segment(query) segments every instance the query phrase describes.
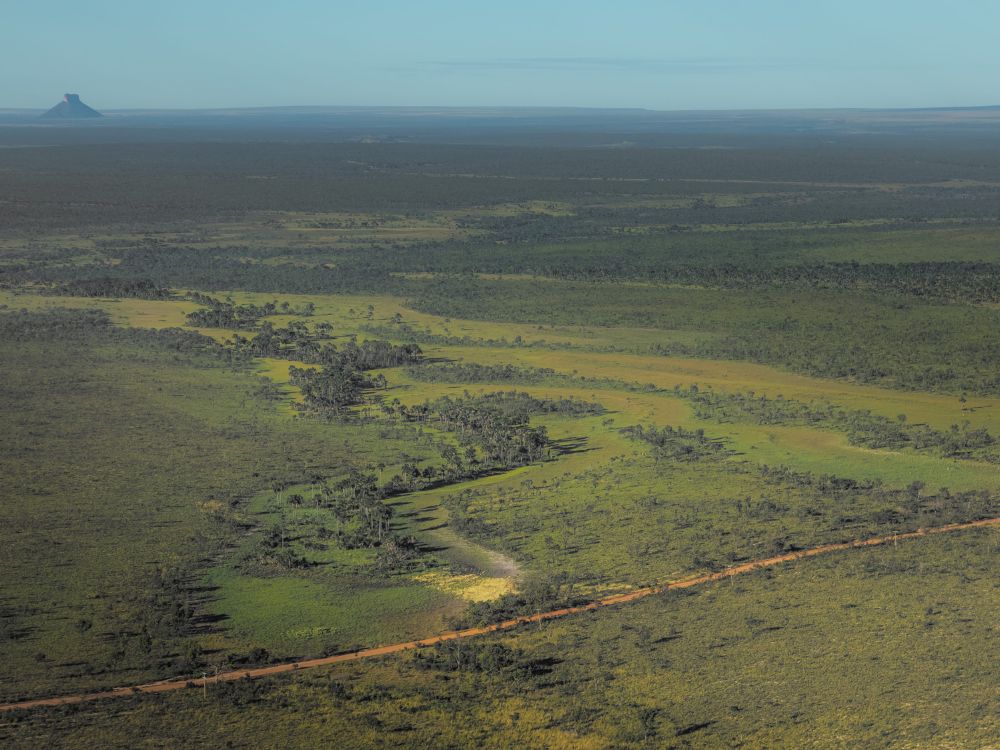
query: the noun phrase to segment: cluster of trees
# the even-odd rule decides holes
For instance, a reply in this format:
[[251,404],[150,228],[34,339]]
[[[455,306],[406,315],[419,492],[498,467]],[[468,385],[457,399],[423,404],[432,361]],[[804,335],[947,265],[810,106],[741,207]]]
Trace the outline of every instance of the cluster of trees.
[[0,308],[0,339],[7,341],[26,342],[42,339],[69,339],[74,340],[96,333],[107,333],[111,326],[110,316],[101,310],[57,308],[40,311],[5,311]]
[[925,424],[910,424],[902,413],[894,420],[873,413],[869,410],[850,410],[825,402],[808,404],[780,397],[771,398],[753,393],[724,393],[692,385],[686,389],[680,386],[675,387],[674,393],[692,402],[697,416],[721,421],[738,420],[750,420],[760,424],[787,424],[792,423],[825,425],[846,432],[851,444],[877,449],[884,448],[892,449],[913,448],[918,450],[933,449],[948,457],[986,458],[981,449],[994,445],[997,440],[984,428],[972,429],[967,421],[960,425],[955,424],[947,431],[937,430]]
[[554,413],[578,417],[604,413],[600,405],[576,399],[537,399],[524,392],[511,391],[472,395],[467,392],[460,398],[445,397],[434,401],[408,407],[397,400],[382,406],[388,416],[435,426],[455,434],[465,449],[464,453],[446,447],[443,453],[449,474],[454,477],[469,474],[469,466],[477,464],[473,474],[489,470],[507,469],[537,461],[546,456],[549,440],[545,426],[532,427],[529,423],[532,414]]
[[473,395],[466,392],[461,399],[454,399],[447,396],[425,405],[438,413],[447,421],[454,415],[458,421],[468,408],[485,414],[491,412],[519,420],[526,420],[533,414],[557,414],[577,417],[604,414],[604,409],[602,405],[573,397],[553,399],[537,398],[526,392],[513,391],[499,391]]
[[[377,549],[375,567],[381,571],[397,570],[417,553],[417,541],[411,536],[401,536],[395,533],[392,526],[393,508],[384,501],[392,490],[391,486],[380,486],[375,475],[352,469],[346,477],[333,484],[324,482],[309,499],[299,494],[291,494],[287,499],[290,504],[300,506],[308,503],[325,514],[310,517],[310,523],[316,525],[315,541],[305,544],[314,548],[324,548],[328,542],[344,549]],[[277,567],[285,570],[308,567],[313,564],[305,557],[297,553],[293,545],[295,535],[282,520],[266,531],[257,544],[243,559],[243,565],[260,568]]]
[[[422,354],[420,348],[412,344],[397,345],[382,341],[366,341],[359,345],[352,339],[341,349],[329,344],[314,350],[295,349],[304,362],[322,365],[322,369],[290,367],[289,372],[292,384],[300,387],[307,405],[319,411],[341,411],[349,406],[363,403],[365,391],[386,388],[386,379],[381,373],[371,376],[367,371],[420,361]],[[281,328],[272,335],[270,330],[263,346],[259,346],[255,340],[236,342],[237,350],[250,352],[257,356],[286,356]]]
[[473,396],[467,393],[461,398],[445,398],[408,407],[396,399],[381,406],[387,416],[434,427],[455,434],[459,446],[445,442],[440,449],[443,465],[418,468],[412,461],[404,464],[401,472],[390,481],[387,491],[394,493],[410,491],[436,483],[448,484],[497,471],[504,471],[547,458],[551,444],[545,426],[530,426],[531,415],[539,413],[556,413],[577,416],[603,413],[602,406],[574,399],[544,400],[516,392],[499,392]]
[[631,439],[645,442],[653,447],[655,456],[659,459],[680,460],[697,460],[711,456],[727,455],[728,451],[721,440],[707,437],[702,429],[688,430],[681,427],[666,426],[660,429],[636,425],[623,428],[619,431]]
[[325,350],[318,363],[326,365],[337,364],[341,366],[364,370],[397,367],[422,361],[423,353],[418,345],[410,343],[398,345],[379,340],[367,340],[359,345],[352,339],[338,351],[331,347]]
[[238,305],[229,300],[221,301],[210,296],[196,292],[191,292],[191,300],[207,306],[187,314],[187,323],[192,326],[222,328],[238,330],[254,330],[262,318],[274,315],[292,315],[308,317],[315,313],[315,305],[311,302],[306,302],[301,308],[293,308],[286,300],[280,303],[274,301],[259,305],[250,303]]
[[454,640],[436,644],[433,648],[417,649],[411,659],[411,663],[422,669],[449,672],[474,672],[490,674],[503,674],[522,670],[528,667],[523,653],[518,649],[513,649],[500,642],[485,642]]
[[340,412],[350,406],[363,403],[365,391],[385,387],[384,375],[369,377],[366,373],[352,368],[326,367],[320,369],[291,366],[289,372],[291,383],[301,389],[305,403],[309,408],[322,412]]
[[466,390],[461,398],[446,396],[436,400],[410,406],[400,403],[397,398],[382,408],[390,416],[398,416],[408,421],[426,421],[433,418],[439,418],[446,424],[461,424],[474,415],[494,415],[525,424],[532,414],[551,413],[575,416],[597,415],[604,412],[604,408],[599,404],[574,398],[541,399],[524,392],[512,391],[499,391],[473,395]]
[[476,461],[477,451],[481,452],[480,470],[512,468],[534,462],[545,457],[549,440],[545,426],[532,427],[529,423],[531,414],[549,405],[523,394],[488,394],[476,397],[468,396],[456,399],[448,397],[408,408],[401,404],[388,404],[383,407],[389,415],[395,414],[406,420],[432,424],[455,434],[466,450],[463,456],[458,450],[446,451],[445,459],[457,474],[463,471],[463,459],[470,464]]
[[384,543],[391,535],[392,508],[384,502],[385,492],[374,475],[352,470],[348,476],[334,485],[325,485],[315,499],[320,506],[330,508],[339,523],[336,531],[331,536],[340,547],[348,549],[377,547]]
[[263,321],[253,338],[235,334],[229,343],[234,349],[252,357],[280,357],[318,364],[323,347],[316,339],[328,337],[329,333],[328,324],[318,324],[315,333],[311,333],[302,321],[292,321],[285,327],[276,327],[268,321]]
[[398,345],[380,340],[367,340],[360,344],[352,337],[340,348],[333,344],[320,342],[330,337],[332,327],[326,322],[317,324],[312,333],[302,321],[292,321],[285,327],[276,327],[266,320],[260,326],[255,336],[251,338],[236,334],[230,342],[234,349],[252,357],[275,357],[291,359],[332,368],[367,370],[401,366],[421,362],[423,354],[419,346],[412,343]]

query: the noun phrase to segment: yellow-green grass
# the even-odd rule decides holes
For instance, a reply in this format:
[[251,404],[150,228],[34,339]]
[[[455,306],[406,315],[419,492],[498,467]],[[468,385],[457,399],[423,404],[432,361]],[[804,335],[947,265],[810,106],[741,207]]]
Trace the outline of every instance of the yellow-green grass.
[[[562,373],[649,383],[666,390],[695,383],[728,391],[752,391],[772,398],[779,395],[804,402],[826,400],[848,409],[868,409],[889,419],[905,413],[910,423],[926,423],[940,430],[965,421],[1000,435],[1000,399],[972,396],[964,403],[954,396],[891,389],[800,375],[753,363],[524,347],[443,346],[426,345],[429,356],[483,363],[506,363],[554,369]],[[966,489],[999,484],[992,466],[872,451],[850,446],[842,436],[809,428],[726,425],[725,430],[736,442],[736,448],[766,463],[783,463],[827,474],[841,460],[861,471],[863,477],[880,476],[888,481],[901,481],[910,474],[932,485]],[[467,324],[475,327],[476,337],[512,339],[530,327],[519,325],[450,321],[435,315],[409,312],[397,298],[356,295],[280,295],[294,305],[312,301],[318,310],[310,322],[329,321],[337,334],[362,332],[368,305],[375,307],[374,319],[386,319],[399,312],[436,332]],[[60,298],[8,294],[0,302],[15,307],[76,306],[78,302],[110,311],[124,324],[157,327],[183,323],[183,314],[191,309],[190,303],[135,300],[95,300],[84,298]],[[679,414],[672,409],[668,423],[662,407],[633,393],[623,403],[645,404],[627,410],[630,419],[676,424]],[[610,329],[602,335],[626,344],[634,332],[641,338],[657,333],[648,330]],[[277,382],[287,382],[287,367],[276,360],[265,363],[261,371]],[[275,299],[275,294],[233,294],[236,301],[261,303]],[[431,391],[420,391],[423,384],[407,383],[421,401]],[[220,340],[232,332],[204,329]],[[393,372],[392,383],[403,385],[406,379]],[[899,469],[888,470],[889,455]],[[282,324],[287,316],[274,317],[275,324]],[[614,411],[623,408],[616,403],[606,405]],[[803,461],[811,453],[815,459]]]
[[968,420],[972,426],[985,428],[1000,434],[1000,398],[969,396],[965,404],[954,396],[916,391],[905,391],[801,375],[762,365],[738,361],[667,357],[613,353],[534,349],[525,347],[499,348],[427,346],[428,354],[485,363],[506,362],[534,367],[548,367],[563,373],[652,384],[660,388],[672,389],[676,385],[687,386],[694,383],[727,391],[751,391],[773,398],[779,395],[804,402],[826,400],[850,409],[866,409],[891,419],[904,412],[911,423],[926,423],[938,429]]
[[[926,423],[940,430],[965,421],[1000,435],[1000,398],[970,395],[964,403],[954,396],[917,391],[906,391],[796,374],[776,368],[747,362],[542,348],[424,345],[430,355],[486,363],[504,362],[555,369],[560,372],[653,384],[664,389],[696,383],[730,391],[753,391],[772,398],[778,395],[801,401],[827,400],[849,409],[865,409],[892,419],[904,413],[911,423]],[[513,341],[518,335],[526,342],[546,341],[584,347],[612,346],[635,348],[691,337],[691,333],[615,327],[548,327],[451,319],[407,309],[403,300],[387,296],[305,295],[281,295],[295,305],[310,301],[317,305],[316,323],[322,320],[332,323],[336,332],[357,332],[368,323],[384,323],[396,313],[416,329],[439,335],[468,336],[474,339]],[[233,294],[237,300],[260,303],[274,299],[274,295]],[[364,317],[368,304],[376,308],[371,322]]]
[[137,737],[154,737],[165,745],[310,748],[320,745],[363,747],[606,748],[823,748],[948,748],[974,750],[992,747],[1000,731],[1000,703],[995,678],[998,536],[987,530],[935,537],[808,560],[676,596],[651,598],[627,607],[605,609],[463,644],[475,652],[498,643],[513,649],[514,666],[502,671],[450,671],[443,664],[425,669],[413,654],[301,673],[242,685],[179,692],[6,717],[0,725],[0,737],[11,747],[134,747]]
[[430,571],[413,575],[414,579],[469,602],[481,602],[495,600],[506,594],[511,593],[515,590],[515,580],[511,577],[494,577],[470,573],[448,573],[441,571]]
[[[890,389],[800,375],[753,363],[516,347],[462,347],[425,345],[428,355],[482,363],[506,363],[551,368],[567,374],[650,383],[666,389],[693,383],[730,391],[753,391],[773,398],[778,395],[801,401],[827,400],[849,409],[868,409],[889,419],[905,413],[911,423],[926,423],[940,430],[964,421],[1000,435],[1000,399],[971,396],[965,404],[953,396]],[[707,423],[696,425],[733,439],[733,447],[760,463],[783,464],[802,470],[864,478],[881,478],[892,484],[921,480],[933,487],[946,486],[958,490],[998,487],[1000,475],[992,465],[942,459],[909,453],[893,453],[850,446],[843,435],[813,428],[745,425],[717,426]],[[401,312],[439,330],[467,324],[407,310],[397,298],[337,295],[315,296],[280,295],[295,306],[310,301],[318,307],[312,322],[329,321],[337,333],[353,333],[366,323],[366,307],[372,304],[379,319]],[[32,295],[11,295],[14,307],[76,306],[79,302],[110,311],[121,323],[156,327],[183,324],[183,314],[191,309],[191,303],[136,300],[96,300],[85,298],[55,298]],[[641,394],[617,395],[601,394],[609,409],[627,414],[627,420],[692,426],[696,424],[687,409],[678,409],[675,400]],[[477,336],[514,338],[526,326],[482,323],[476,331]],[[436,392],[392,372],[391,382],[406,386],[417,402]],[[279,383],[287,383],[287,364],[270,359],[260,371]],[[262,303],[276,298],[273,294],[233,294],[236,301]],[[618,329],[605,335],[628,342],[629,329]],[[205,329],[217,338],[227,338],[232,332]],[[583,388],[576,394],[585,397],[595,389]],[[570,392],[562,388],[547,391],[551,395]],[[642,337],[655,332],[639,331]],[[273,319],[280,325],[284,316]],[[295,400],[294,389],[286,385]]]
[[56,297],[0,290],[0,305],[5,305],[14,310],[25,309],[32,311],[37,311],[55,307],[68,307],[78,309],[97,309],[106,311],[117,324],[137,327],[154,328],[180,327],[184,325],[186,314],[198,308],[197,304],[184,301],[171,301],[132,299],[114,299],[62,296]]
[[[25,309],[34,312],[55,308],[94,309],[107,312],[114,323],[124,326],[158,329],[185,327],[187,314],[199,308],[199,304],[183,300],[112,299],[104,298],[65,296],[50,296],[0,290],[0,306],[4,305],[13,310]],[[233,331],[210,328],[192,328],[218,341],[223,341],[232,337]]]
[[[933,488],[945,486],[958,491],[1000,488],[1000,472],[995,465],[982,462],[943,458],[911,451],[874,450],[850,445],[845,434],[816,427],[720,423],[696,418],[687,402],[667,394],[626,392],[610,389],[525,386],[496,384],[460,386],[413,382],[401,372],[386,371],[391,382],[398,385],[391,393],[405,403],[414,403],[445,394],[459,395],[464,390],[516,388],[541,398],[568,396],[602,403],[615,423],[604,426],[603,419],[573,420],[569,432],[585,425],[588,451],[580,461],[600,462],[622,450],[622,438],[616,433],[619,428],[635,423],[703,428],[710,436],[726,438],[728,447],[740,454],[737,458],[773,466],[786,465],[796,470],[861,479],[880,479],[891,486],[904,486],[918,480]],[[463,349],[467,361],[492,362],[518,361],[516,356],[524,351],[480,349],[473,352]],[[578,374],[603,377],[626,377],[629,371],[622,367],[586,370],[581,367]],[[577,456],[570,456],[553,465],[557,473],[565,462],[573,463]],[[523,362],[530,365],[552,365],[546,361],[529,358]],[[433,352],[443,354],[448,351],[442,348]],[[720,381],[732,389],[731,381]],[[545,468],[531,470],[545,473]]]
[[281,386],[283,398],[280,408],[284,414],[299,414],[294,405],[303,403],[304,398],[300,388],[290,383],[289,368],[293,366],[301,368],[311,367],[307,364],[299,361],[270,358],[260,358],[257,363],[256,371],[262,376]]

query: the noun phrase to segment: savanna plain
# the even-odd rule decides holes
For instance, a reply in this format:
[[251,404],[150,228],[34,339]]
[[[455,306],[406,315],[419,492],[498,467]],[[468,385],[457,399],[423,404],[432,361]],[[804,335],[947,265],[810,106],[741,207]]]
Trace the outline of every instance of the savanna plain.
[[[0,149],[0,664],[0,743],[7,747],[989,748],[999,746],[1000,526],[988,523],[918,536],[911,532],[1000,518],[1000,151],[993,135],[931,135],[682,139],[670,148],[612,145],[241,142],[76,144]],[[816,547],[874,539],[884,543],[831,551],[636,600],[389,655],[235,681],[218,675],[382,646],[570,607]],[[191,684],[176,691],[32,708],[10,705],[39,698],[67,697],[176,678]]]

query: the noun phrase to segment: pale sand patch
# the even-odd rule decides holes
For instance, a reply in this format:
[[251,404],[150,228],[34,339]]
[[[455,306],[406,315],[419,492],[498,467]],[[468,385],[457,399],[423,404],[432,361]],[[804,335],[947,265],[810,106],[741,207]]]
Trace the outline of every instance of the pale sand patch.
[[515,588],[513,578],[489,577],[473,574],[463,574],[453,575],[441,572],[430,571],[413,576],[415,580],[437,589],[471,602],[491,601],[499,598],[505,594],[513,592]]

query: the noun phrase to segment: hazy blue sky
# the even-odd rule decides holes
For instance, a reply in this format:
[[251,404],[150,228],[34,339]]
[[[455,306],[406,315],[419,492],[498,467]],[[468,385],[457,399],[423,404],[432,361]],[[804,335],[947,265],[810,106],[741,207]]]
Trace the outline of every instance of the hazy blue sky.
[[1000,1],[991,0],[618,0],[559,2],[548,0],[180,0],[0,0],[0,107],[49,107],[66,91],[75,91],[96,108],[294,105],[552,105],[655,108],[893,107],[1000,104]]

